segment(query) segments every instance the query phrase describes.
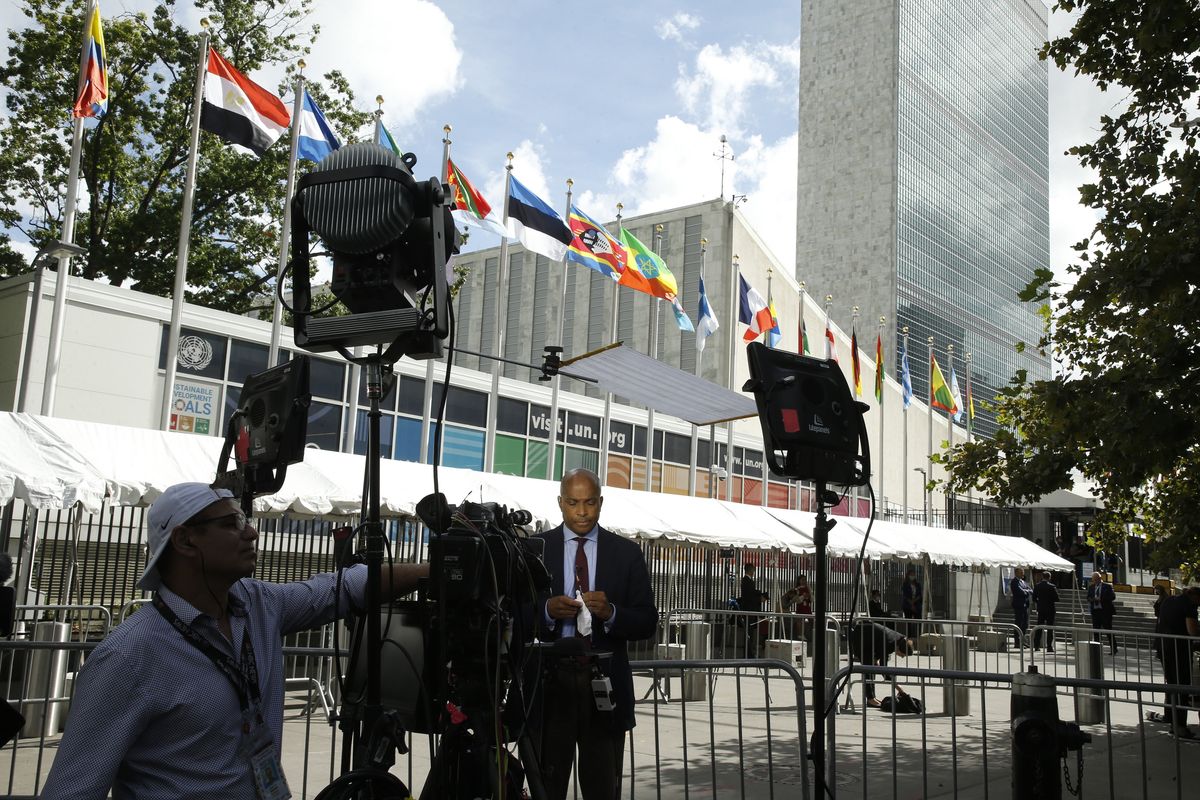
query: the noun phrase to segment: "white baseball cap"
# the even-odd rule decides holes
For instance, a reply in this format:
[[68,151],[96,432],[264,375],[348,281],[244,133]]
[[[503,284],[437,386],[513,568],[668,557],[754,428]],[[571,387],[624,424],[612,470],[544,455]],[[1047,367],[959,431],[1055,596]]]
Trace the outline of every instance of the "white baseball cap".
[[161,578],[157,568],[157,563],[169,544],[172,531],[189,520],[214,503],[234,497],[233,493],[225,489],[215,489],[207,484],[196,482],[174,484],[155,500],[148,511],[148,560],[146,568],[137,584],[139,588],[155,592],[161,585]]

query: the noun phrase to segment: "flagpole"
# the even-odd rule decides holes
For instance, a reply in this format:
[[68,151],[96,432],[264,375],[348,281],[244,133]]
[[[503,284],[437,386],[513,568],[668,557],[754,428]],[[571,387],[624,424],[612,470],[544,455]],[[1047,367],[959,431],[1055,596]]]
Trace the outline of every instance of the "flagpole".
[[384,99],[381,94],[375,97],[377,104],[377,110],[373,112],[374,120],[373,143],[381,146],[382,140],[382,114],[383,116],[382,106]]
[[[884,411],[883,400],[886,390],[886,380],[878,378],[880,389],[879,397],[876,398],[879,411],[879,431],[876,462],[878,466],[878,493],[877,504],[886,510],[884,487],[884,466],[885,462],[883,457],[884,443]],[[884,361],[881,344],[876,363],[877,377],[884,368]],[[879,318],[877,334],[877,341],[882,343],[882,333],[886,319],[882,314]]]
[[303,111],[304,76],[305,61],[301,58],[297,63],[300,70],[293,87],[295,94],[292,113],[291,138],[283,218],[279,239],[279,254],[273,305],[271,335],[268,364],[273,367],[279,363],[279,353],[282,323],[282,297],[287,263],[291,216],[291,201],[294,189],[298,159],[299,133]]
[[[769,472],[767,464],[767,442],[764,437],[763,444],[763,456],[761,464],[761,491],[760,504],[763,508],[768,506]],[[767,302],[773,325],[777,324],[774,314],[773,298],[772,293],[773,269],[769,264],[767,268],[768,284]],[[767,332],[767,345],[771,347],[771,333]],[[780,329],[780,343],[782,334]]]
[[825,329],[824,333],[825,345],[825,360],[829,360],[832,356],[834,343],[832,336],[831,325],[831,308],[833,297],[830,293],[825,296]]
[[[740,259],[738,254],[734,254],[732,258],[732,271],[730,307],[730,342],[728,358],[728,389],[734,390],[737,342],[736,338],[738,325],[733,321],[738,319],[738,307],[740,287]],[[727,422],[726,481],[726,500],[732,503],[734,466],[733,455],[734,421]]]
[[801,355],[808,355],[805,346],[806,331],[805,322],[806,292],[806,282],[802,281],[799,284],[799,322],[798,333],[799,339],[797,353]]
[[[560,397],[561,376],[555,375],[553,379],[550,416],[549,441],[549,451],[551,455],[547,460],[546,478],[551,481],[554,477],[554,456],[558,440],[558,427],[557,423]],[[565,307],[567,300],[567,287],[568,283],[567,268],[567,259],[565,254],[561,264],[561,295],[559,311],[557,343],[562,347],[565,337]],[[572,204],[572,194],[573,180],[567,177],[566,208],[565,219],[570,220]],[[601,431],[604,440],[601,444],[602,453],[606,453],[608,436],[607,429],[608,425],[606,412]]]
[[[496,315],[496,329],[489,401],[487,418],[484,468],[484,472],[493,472],[501,363],[498,359],[504,356],[504,341],[507,322],[508,239],[506,235],[501,241],[495,305]],[[502,225],[507,225],[508,217],[508,201],[511,188],[511,178],[513,154],[510,150],[506,155],[507,160],[504,195],[504,210],[502,216]],[[551,452],[548,457],[553,461],[555,453]]]
[[[422,420],[420,444],[418,463],[426,463],[430,460],[429,449],[429,444],[431,436],[433,388],[435,377],[435,359],[427,359],[422,408]],[[447,181],[450,154],[452,126],[448,123],[443,126],[443,155],[440,175],[443,183]],[[381,140],[382,124],[382,107],[376,112],[376,137],[377,143]],[[439,428],[438,434],[439,438],[443,435]],[[382,103],[382,97],[377,97],[378,102]]]
[[[925,462],[925,468],[932,472],[933,434],[933,383],[934,336],[929,336],[927,340],[929,355],[927,361],[929,376],[927,458]],[[923,493],[924,524],[929,527],[932,514],[932,499],[926,487]],[[925,497],[929,497],[928,503],[925,502]]]
[[[954,414],[947,411],[947,453],[949,448],[953,446],[953,426]],[[952,507],[952,496],[947,485],[944,495],[947,502],[947,510],[948,514],[947,527],[953,527],[950,523],[949,514]],[[947,347],[947,357],[949,369],[954,373],[954,367],[953,363],[954,353],[954,346],[951,342]],[[949,388],[951,393],[952,399],[957,400],[954,396],[954,386],[952,383]],[[943,468],[943,472],[948,478],[948,469]]]
[[[601,429],[600,470],[600,480],[602,485],[608,485],[608,467],[611,423],[612,393],[606,390],[605,395]],[[620,292],[618,284],[614,286],[612,311],[610,316],[609,339],[610,343],[616,343],[618,334]],[[623,203],[617,202],[616,226],[617,232],[615,237],[619,242],[623,207]],[[630,488],[633,488],[633,464],[636,459],[636,447],[631,442],[631,449]],[[649,472],[652,458],[652,445],[647,460],[647,469]]]
[[[62,335],[64,326],[72,258],[71,254],[61,254],[58,259],[51,328],[42,397],[41,412],[46,417],[52,415],[60,367]],[[83,116],[76,116],[73,121],[72,140],[68,170],[68,179],[60,238],[61,242],[73,244],[83,132]],[[85,14],[80,57],[80,65],[75,96],[79,97],[84,85],[90,49],[90,24],[96,5],[96,0],[90,0]],[[36,296],[33,301],[38,304],[41,298]],[[29,367],[28,362],[24,368],[27,373]]]
[[199,41],[199,54],[191,120],[190,142],[181,207],[181,217],[171,315],[167,346],[160,426],[164,430],[169,430],[177,363],[177,352],[186,283],[186,276],[199,144],[200,118],[209,48],[208,19],[201,19],[202,32]]
[[[856,305],[852,307],[851,366],[852,394],[856,401],[861,400],[861,359],[859,355],[859,347],[856,334],[857,324],[860,314],[860,307]],[[860,490],[858,486],[851,486],[850,491],[851,507],[853,512],[857,512],[857,502]]]
[[[697,465],[699,433],[699,427],[692,423],[689,476],[689,487],[688,492],[689,496],[696,496],[697,486]],[[701,339],[701,331],[697,330],[695,335],[696,353],[694,373],[697,377],[701,377],[703,350],[698,346]],[[701,252],[700,271],[700,282],[703,282],[707,245],[707,239],[702,237],[700,241]]]
[[[973,397],[971,365],[972,365],[972,353],[966,352],[964,356],[967,389],[965,401],[967,406],[966,410],[967,414],[966,437],[967,444],[970,444],[973,440]],[[967,499],[969,503],[973,502],[973,488],[969,485],[967,489]]]
[[[655,411],[653,407],[648,407],[647,412],[648,451],[649,457],[645,485],[645,491],[654,492],[653,476],[655,433]],[[651,358],[657,360],[658,356],[659,316],[660,308],[659,298],[651,296],[651,320],[649,352]],[[653,253],[659,254],[661,243],[663,226],[659,224],[655,226]],[[620,231],[618,227],[618,241],[620,241]],[[663,489],[660,480],[659,490]]]
[[[904,401],[903,376],[902,374],[902,409],[903,431],[902,488],[903,520],[906,525],[910,520],[909,505],[909,486],[910,480],[907,476],[909,428],[907,417],[909,409],[909,403]],[[902,326],[903,341],[902,358],[906,360],[908,351],[909,326]],[[902,360],[902,370],[905,365]],[[911,374],[909,378],[911,386]]]

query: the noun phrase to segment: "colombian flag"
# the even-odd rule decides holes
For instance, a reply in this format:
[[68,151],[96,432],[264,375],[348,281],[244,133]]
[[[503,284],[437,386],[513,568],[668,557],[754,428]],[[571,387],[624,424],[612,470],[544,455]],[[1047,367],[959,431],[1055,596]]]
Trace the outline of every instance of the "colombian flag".
[[84,38],[83,47],[82,70],[80,91],[72,111],[72,116],[77,118],[98,117],[106,114],[108,102],[108,83],[105,48],[101,24],[100,10],[97,3],[93,9]]

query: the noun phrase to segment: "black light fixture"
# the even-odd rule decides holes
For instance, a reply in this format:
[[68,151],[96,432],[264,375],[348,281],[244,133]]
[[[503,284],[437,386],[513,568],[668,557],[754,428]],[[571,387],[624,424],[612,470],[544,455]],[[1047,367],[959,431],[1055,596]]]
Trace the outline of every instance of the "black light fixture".
[[[403,355],[417,359],[441,356],[441,341],[448,335],[448,291],[445,263],[457,250],[455,231],[442,183],[436,178],[417,183],[411,172],[417,161],[411,153],[402,157],[374,143],[356,143],[334,151],[298,181],[292,208],[292,268],[296,316],[295,339],[299,347],[316,352],[336,350],[351,359],[349,348],[362,345],[387,346],[383,362],[393,362]],[[311,306],[309,234],[316,233],[330,253],[333,264],[331,291],[351,313],[343,316],[317,316]]]

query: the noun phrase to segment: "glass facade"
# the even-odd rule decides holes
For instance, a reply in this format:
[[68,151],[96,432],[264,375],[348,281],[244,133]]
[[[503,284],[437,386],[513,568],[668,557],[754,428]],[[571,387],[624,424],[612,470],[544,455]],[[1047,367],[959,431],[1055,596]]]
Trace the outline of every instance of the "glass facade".
[[[929,396],[928,337],[934,337],[934,352],[948,381],[951,365],[965,394],[964,353],[972,353],[972,386],[975,399],[990,399],[1022,368],[1035,378],[1050,377],[1049,360],[1032,351],[1043,329],[1033,307],[1016,299],[1037,268],[1049,265],[1047,65],[1036,56],[1048,33],[1044,14],[1018,0],[900,0],[898,42],[897,259],[896,342],[904,326],[909,328],[909,360],[914,394],[923,400]],[[987,436],[995,431],[994,420],[977,405],[976,431]],[[946,355],[950,342],[955,348],[953,365]],[[1017,341],[1030,345],[1023,354],[1016,351]],[[897,346],[895,374],[899,374],[899,350]]]

